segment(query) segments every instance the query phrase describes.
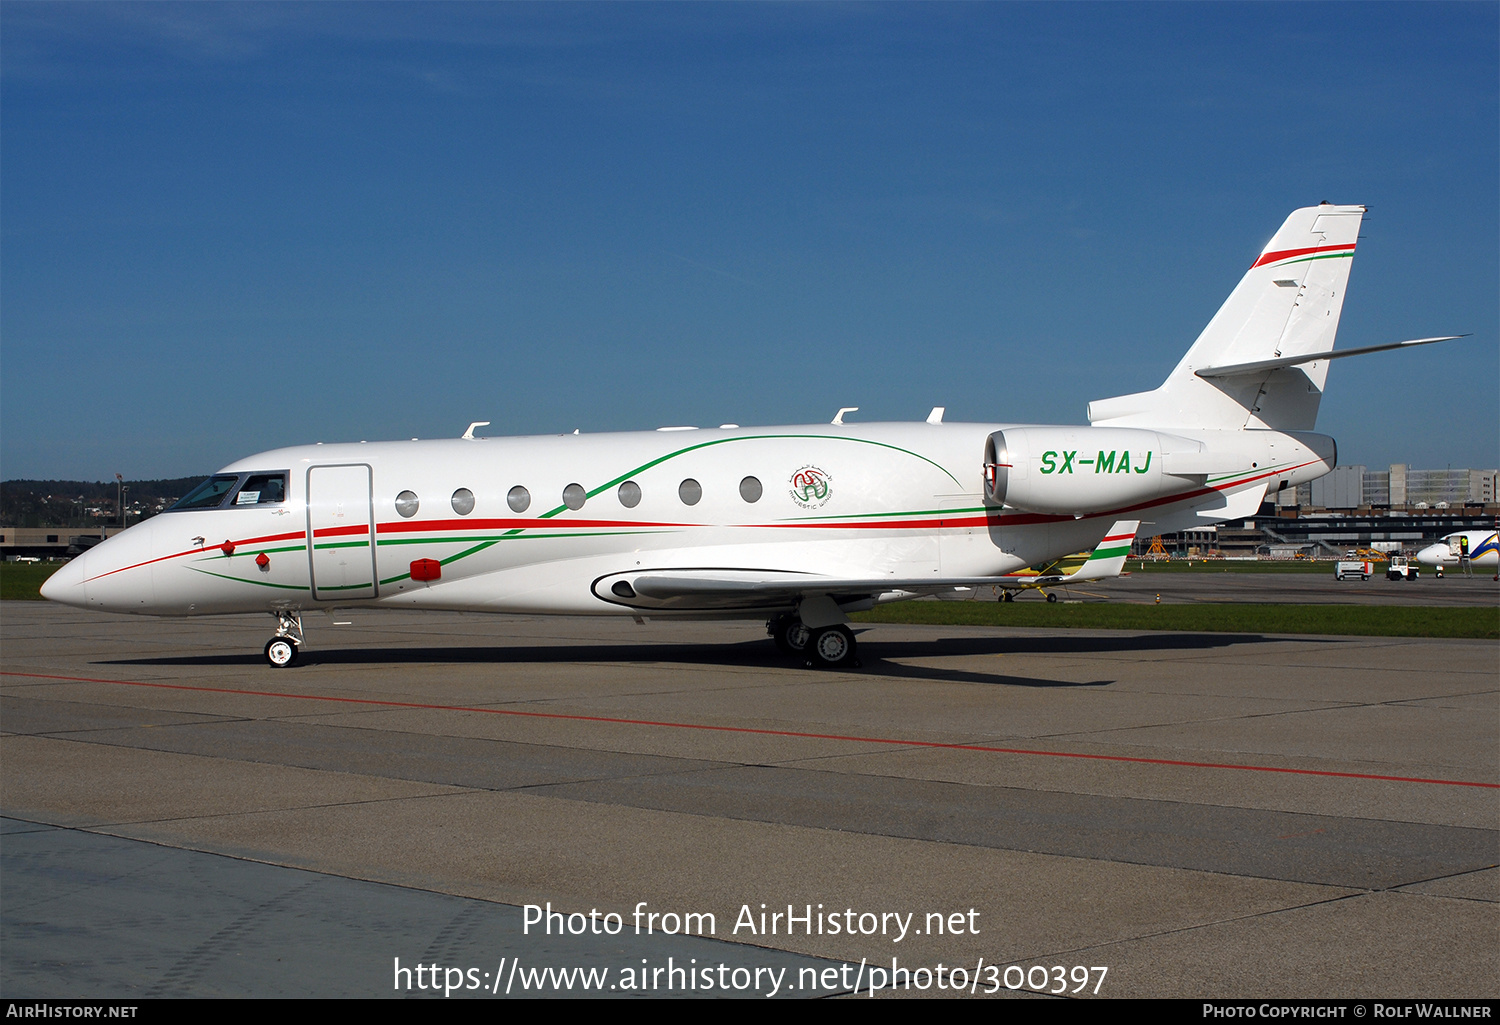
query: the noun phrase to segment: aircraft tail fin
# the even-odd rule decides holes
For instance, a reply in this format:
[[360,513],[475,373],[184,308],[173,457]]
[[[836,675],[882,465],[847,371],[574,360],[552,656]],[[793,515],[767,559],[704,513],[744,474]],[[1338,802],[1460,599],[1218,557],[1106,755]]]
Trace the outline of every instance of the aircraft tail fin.
[[1115,521],[1086,562],[1069,578],[1068,582],[1113,578],[1119,575],[1130,552],[1139,524],[1137,520]]
[[1173,428],[1312,430],[1327,375],[1327,359],[1254,371],[1202,377],[1197,371],[1283,361],[1288,357],[1332,351],[1364,207],[1326,204],[1297,210],[1290,215],[1165,382],[1153,391],[1097,400],[1088,404],[1089,421],[1096,426]]

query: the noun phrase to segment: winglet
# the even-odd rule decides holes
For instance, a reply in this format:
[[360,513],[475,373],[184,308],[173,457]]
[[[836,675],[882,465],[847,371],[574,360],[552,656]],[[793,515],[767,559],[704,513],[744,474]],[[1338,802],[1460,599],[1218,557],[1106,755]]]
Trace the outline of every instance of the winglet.
[[1119,575],[1128,556],[1139,525],[1137,520],[1116,521],[1095,548],[1089,558],[1069,580],[1068,582],[1111,578]]

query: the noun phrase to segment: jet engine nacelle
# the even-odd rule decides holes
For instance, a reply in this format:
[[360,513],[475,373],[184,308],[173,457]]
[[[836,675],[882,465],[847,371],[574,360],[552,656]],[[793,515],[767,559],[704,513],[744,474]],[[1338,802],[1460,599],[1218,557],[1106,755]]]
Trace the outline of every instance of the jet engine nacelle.
[[986,498],[995,503],[1037,513],[1078,515],[1124,508],[1164,496],[1202,487],[1208,467],[1195,465],[1202,462],[1202,444],[1148,430],[1127,428],[1026,427],[994,432],[987,441],[985,459]]

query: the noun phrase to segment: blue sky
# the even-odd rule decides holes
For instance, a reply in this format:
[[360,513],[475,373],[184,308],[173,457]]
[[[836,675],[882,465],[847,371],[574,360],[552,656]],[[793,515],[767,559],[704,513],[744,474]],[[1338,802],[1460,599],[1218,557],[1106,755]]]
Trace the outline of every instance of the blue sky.
[[1343,463],[1494,467],[1500,462],[1500,29],[1496,4],[504,4],[42,4],[0,3],[0,476],[142,479],[203,473],[256,450],[311,441],[457,436],[471,420],[493,420],[492,434],[827,421],[840,405],[860,405],[859,420],[921,419],[937,404],[954,420],[1083,423],[1086,400],[1154,387],[1167,374],[1289,211],[1322,200],[1369,205],[1340,331],[1340,347],[1467,331],[1474,339],[1335,363],[1317,427],[1338,438]]

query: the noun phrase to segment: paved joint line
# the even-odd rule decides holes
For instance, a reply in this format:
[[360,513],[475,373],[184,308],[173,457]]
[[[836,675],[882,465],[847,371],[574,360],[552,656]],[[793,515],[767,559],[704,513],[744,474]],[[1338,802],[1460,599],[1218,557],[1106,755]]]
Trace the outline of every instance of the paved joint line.
[[[1405,888],[1443,880],[1460,878],[1482,872],[1490,871],[1500,866],[1499,863],[1484,866],[1407,882],[1394,884],[1371,892],[1401,892]],[[1488,903],[1495,903],[1489,898],[1456,897],[1452,895],[1434,894],[1419,894],[1420,896],[1441,897],[1447,897],[1453,899],[1476,900]]]
[[[200,815],[179,815],[153,818],[93,823],[84,826],[59,824],[51,827],[138,841],[181,850],[201,850],[195,847],[183,846],[107,831],[113,829],[221,819],[230,819],[261,815],[268,815],[389,803],[399,801],[468,796],[485,790],[453,784],[433,784],[455,792],[419,793],[333,802],[320,804],[300,804],[281,807],[248,809]],[[5,813],[4,817],[15,819],[15,815]],[[205,849],[203,853],[223,853]],[[387,777],[371,777],[383,780]],[[312,771],[335,771],[331,770],[307,770]],[[342,775],[354,775],[349,773],[338,773]]]
[[[1031,961],[1039,964],[1041,959],[1107,949],[1114,946],[1168,936],[1184,934],[1225,925],[1265,918],[1290,912],[1314,908],[1368,895],[1371,891],[1356,890],[1336,896],[1252,913],[1150,932],[1058,951],[1024,955],[999,962],[1013,964]],[[1304,883],[1304,885],[1344,889],[1348,887],[1334,887],[1327,884]],[[1263,878],[1259,877],[1234,876],[1238,878]]]
[[1076,736],[1092,737],[1102,734],[1133,732],[1139,730],[1189,726],[1249,720],[1257,718],[1307,714],[1332,710],[1342,710],[1374,706],[1368,703],[1353,702],[1349,703],[1334,703],[1308,707],[1261,712],[1250,712],[1238,715],[1225,715],[1147,723],[1129,726],[1105,727],[1098,729],[1036,735],[1036,739],[1055,739]]

